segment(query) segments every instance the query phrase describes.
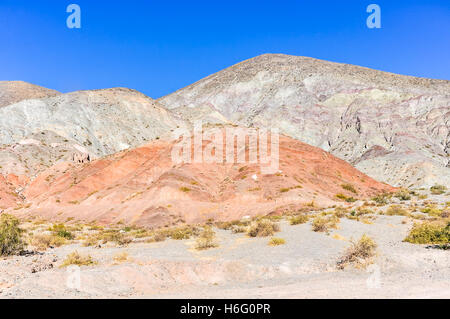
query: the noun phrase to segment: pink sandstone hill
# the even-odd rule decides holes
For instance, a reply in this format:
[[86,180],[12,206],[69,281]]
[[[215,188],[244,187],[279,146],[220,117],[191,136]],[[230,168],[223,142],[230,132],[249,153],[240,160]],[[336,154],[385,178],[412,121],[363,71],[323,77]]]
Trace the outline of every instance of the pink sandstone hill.
[[[362,173],[344,161],[320,149],[280,135],[279,169],[275,174],[265,175],[261,173],[259,164],[236,164],[224,163],[202,164],[188,163],[174,164],[171,159],[172,149],[177,141],[154,141],[142,147],[123,151],[110,156],[87,163],[77,165],[69,162],[58,163],[39,175],[23,189],[20,195],[25,199],[20,207],[11,207],[7,210],[22,217],[42,218],[57,221],[72,220],[105,224],[121,223],[147,227],[167,226],[183,223],[202,223],[210,219],[219,220],[232,220],[247,216],[263,215],[310,206],[346,205],[336,198],[336,194],[363,199],[379,193],[393,191],[393,187],[378,182]],[[344,184],[352,185],[357,193],[342,188]],[[203,148],[211,141],[204,139]]]

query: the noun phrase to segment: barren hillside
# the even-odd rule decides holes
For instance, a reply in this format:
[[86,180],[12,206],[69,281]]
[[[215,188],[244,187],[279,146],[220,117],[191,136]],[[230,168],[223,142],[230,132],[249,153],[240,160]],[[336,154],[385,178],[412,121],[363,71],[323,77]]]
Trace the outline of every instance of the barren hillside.
[[254,127],[278,127],[283,133],[307,143],[321,148],[351,163],[373,178],[395,185],[410,186],[429,186],[438,183],[450,186],[449,156],[450,152],[450,82],[398,75],[351,65],[334,63],[310,58],[275,54],[266,54],[240,63],[210,76],[159,100],[165,106],[191,120],[202,119],[209,122],[223,122],[230,121],[237,124]]

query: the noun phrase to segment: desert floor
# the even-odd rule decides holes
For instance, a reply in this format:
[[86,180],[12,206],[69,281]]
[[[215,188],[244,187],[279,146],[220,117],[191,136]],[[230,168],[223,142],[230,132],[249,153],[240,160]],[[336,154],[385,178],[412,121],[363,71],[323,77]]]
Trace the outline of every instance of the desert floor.
[[[337,228],[325,233],[312,231],[311,221],[300,225],[290,225],[286,218],[278,220],[281,230],[273,236],[285,239],[286,243],[277,247],[268,245],[270,237],[260,237],[252,238],[243,233],[235,234],[228,230],[214,228],[219,246],[205,250],[195,250],[195,238],[184,240],[168,240],[150,243],[137,239],[125,246],[119,246],[108,243],[99,247],[84,247],[80,241],[23,256],[13,256],[0,259],[0,298],[224,298],[450,298],[450,250],[445,250],[426,245],[418,245],[402,242],[416,220],[402,216],[391,216],[376,214],[367,223],[342,217]],[[349,267],[344,270],[337,270],[336,263],[349,246],[351,239],[358,239],[364,234],[370,236],[378,244],[377,255],[373,260],[373,264],[364,269]],[[79,268],[80,286],[76,285],[76,268],[64,268],[60,266],[66,256],[75,250],[84,255],[90,255],[97,264]],[[449,200],[447,195],[442,201]]]

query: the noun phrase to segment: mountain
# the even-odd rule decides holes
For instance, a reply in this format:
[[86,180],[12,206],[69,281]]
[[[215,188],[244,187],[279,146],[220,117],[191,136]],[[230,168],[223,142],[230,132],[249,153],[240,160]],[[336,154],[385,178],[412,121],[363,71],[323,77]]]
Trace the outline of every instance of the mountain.
[[35,174],[61,161],[72,159],[76,161],[86,161],[112,154],[128,148],[132,148],[146,143],[151,140],[165,137],[178,127],[185,127],[185,122],[150,98],[136,91],[123,88],[88,91],[79,91],[45,98],[26,100],[0,108],[0,172],[4,174]]
[[5,106],[19,102],[23,100],[32,99],[36,99],[54,96],[61,94],[56,91],[21,81],[0,81],[0,108]]
[[[379,193],[393,191],[392,187],[375,181],[343,161],[322,150],[285,136],[280,136],[279,169],[275,174],[262,174],[259,164],[235,164],[226,162],[214,163],[173,163],[172,151],[179,141],[154,141],[137,149],[126,150],[110,156],[80,165],[62,162],[51,167],[31,181],[20,194],[24,199],[23,205],[14,209],[14,213],[24,217],[36,216],[55,221],[73,220],[106,224],[122,223],[151,227],[189,223],[202,223],[211,218],[215,220],[234,220],[246,215],[265,215],[273,212],[296,209],[307,206],[326,206],[346,204],[337,198],[337,194],[364,199]],[[203,146],[204,151],[212,140],[204,135]]]
[[428,187],[437,183],[450,186],[450,81],[427,79],[393,74],[351,65],[328,62],[306,57],[300,57],[277,54],[265,54],[232,66],[158,100],[164,106],[192,121],[200,119],[210,123],[232,123],[243,126],[264,128],[277,127],[283,133],[309,144],[319,147],[352,164],[373,178],[398,186]]

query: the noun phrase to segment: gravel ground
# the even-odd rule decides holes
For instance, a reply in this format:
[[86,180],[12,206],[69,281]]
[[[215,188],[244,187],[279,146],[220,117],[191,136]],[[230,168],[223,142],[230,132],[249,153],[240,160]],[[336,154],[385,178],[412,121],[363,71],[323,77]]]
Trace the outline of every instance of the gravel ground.
[[[101,248],[85,247],[75,244],[49,250],[42,254],[6,258],[0,261],[0,298],[168,298],[450,298],[450,252],[402,242],[411,226],[410,222],[403,224],[404,217],[379,215],[372,225],[342,218],[338,229],[327,234],[312,232],[310,223],[292,226],[285,221],[280,222],[281,231],[275,235],[286,240],[286,245],[272,247],[268,245],[269,238],[250,238],[243,234],[233,234],[228,231],[216,229],[219,247],[203,251],[194,250],[195,240],[168,240],[158,243],[133,243],[125,247],[105,246]],[[365,233],[378,243],[378,253],[373,265],[366,269],[356,269],[336,270],[336,262],[350,244],[350,238],[357,239]],[[90,254],[98,265],[81,267],[78,278],[75,269],[58,267],[66,256],[75,250],[84,255]],[[123,262],[114,262],[114,256],[127,251],[129,259]],[[73,279],[80,278],[79,287]]]

